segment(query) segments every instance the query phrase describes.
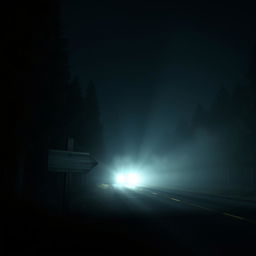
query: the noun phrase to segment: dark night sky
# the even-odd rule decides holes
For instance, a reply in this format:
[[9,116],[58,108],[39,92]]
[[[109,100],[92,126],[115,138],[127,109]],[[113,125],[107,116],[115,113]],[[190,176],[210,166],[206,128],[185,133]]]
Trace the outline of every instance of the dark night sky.
[[[249,52],[252,41],[255,37],[254,33],[255,21],[253,8],[241,0],[240,5],[230,4],[224,2],[211,4],[207,1],[200,3],[192,1],[170,1],[166,2],[156,1],[120,1],[116,3],[109,1],[102,3],[93,1],[89,2],[80,0],[62,0],[63,6],[63,14],[64,32],[69,41],[71,60],[72,73],[78,77],[82,85],[87,85],[90,79],[94,80],[97,87],[107,143],[133,143],[131,138],[134,131],[134,141],[140,135],[144,136],[144,140],[153,133],[157,132],[164,135],[173,127],[180,118],[189,118],[194,107],[199,102],[208,107],[217,89],[222,85],[231,88],[239,82],[245,83],[249,57]],[[125,141],[114,141],[117,131]]]

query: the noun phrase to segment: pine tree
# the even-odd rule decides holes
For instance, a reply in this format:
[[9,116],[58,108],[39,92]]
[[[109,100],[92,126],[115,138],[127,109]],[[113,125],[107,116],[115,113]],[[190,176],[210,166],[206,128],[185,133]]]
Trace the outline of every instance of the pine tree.
[[[63,117],[63,108],[65,101],[65,92],[69,79],[67,55],[65,41],[62,37],[59,19],[59,7],[56,0],[32,1],[25,0],[15,2],[15,8],[10,7],[10,14],[7,21],[10,34],[7,38],[11,41],[6,43],[6,51],[10,54],[7,63],[10,93],[9,104],[14,121],[13,124],[12,137],[15,141],[14,147],[15,151],[13,155],[16,165],[13,170],[9,171],[12,175],[12,180],[23,179],[23,187],[32,195],[36,194],[35,191],[39,188],[39,184],[42,180],[42,174],[46,172],[47,168],[47,155],[49,138],[52,144],[57,142],[53,140],[62,128],[60,124]],[[16,189],[16,185],[14,181],[9,187]]]
[[248,129],[248,141],[247,146],[250,152],[248,154],[248,158],[253,164],[255,169],[256,163],[255,159],[256,149],[256,117],[255,119],[256,113],[256,42],[254,42],[251,53],[251,59],[249,69],[249,78],[250,82],[247,91],[246,117],[245,122]]
[[83,105],[83,111],[82,113],[83,117],[82,124],[83,132],[81,140],[81,147],[86,151],[98,158],[102,158],[103,154],[103,129],[100,118],[100,114],[97,95],[96,88],[93,82],[94,81],[90,81],[88,86],[86,92]]
[[223,85],[218,91],[216,95],[210,110],[209,113],[209,125],[211,130],[214,131],[220,131],[220,129],[226,129],[228,126],[230,118],[230,97],[229,93],[226,88]]
[[81,139],[82,129],[82,95],[80,85],[77,78],[70,84],[70,85],[68,89],[68,94],[66,104],[66,112],[65,110],[66,116],[65,125],[67,128],[65,131],[65,137],[70,137],[74,138],[74,149],[75,151],[79,149],[79,143]]
[[195,111],[192,117],[191,123],[192,129],[194,132],[198,130],[199,129],[205,128],[206,118],[206,112],[201,104],[198,104],[195,109]]

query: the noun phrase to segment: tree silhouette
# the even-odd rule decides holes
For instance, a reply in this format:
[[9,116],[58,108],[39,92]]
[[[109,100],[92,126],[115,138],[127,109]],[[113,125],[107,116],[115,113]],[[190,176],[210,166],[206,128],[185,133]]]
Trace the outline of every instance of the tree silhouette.
[[67,92],[68,92],[65,109],[65,123],[66,129],[64,132],[64,137],[73,137],[75,142],[74,147],[75,152],[76,150],[80,140],[81,139],[82,127],[82,96],[80,85],[77,78],[69,85]]
[[230,97],[229,93],[225,87],[221,86],[216,95],[210,110],[209,113],[209,126],[212,131],[220,131],[220,129],[224,129],[228,128],[229,121],[230,115]]
[[59,7],[56,0],[25,1],[15,1],[15,8],[10,5],[9,15],[6,21],[9,33],[5,43],[6,47],[6,51],[10,53],[9,58],[6,62],[8,78],[8,86],[9,92],[5,95],[13,95],[7,99],[10,112],[9,116],[13,117],[11,136],[14,140],[12,147],[13,166],[6,170],[5,176],[8,181],[6,185],[13,196],[17,193],[17,180],[19,180],[19,187],[25,192],[27,196],[36,196],[39,189],[47,170],[47,153],[49,145],[60,144],[55,138],[60,132],[63,115],[63,108],[65,104],[66,88],[69,82],[69,77],[68,62],[66,44],[61,34],[61,28],[59,20]]
[[103,156],[103,129],[100,118],[100,113],[98,104],[98,100],[95,86],[93,82],[94,81],[90,81],[87,88],[85,97],[84,98],[82,106],[83,106],[82,115],[82,124],[83,134],[81,134],[81,142],[80,146],[86,151],[94,155],[95,157],[100,158]]
[[191,128],[193,132],[196,132],[197,130],[205,128],[207,118],[207,114],[205,110],[201,104],[198,104],[195,109],[194,113],[191,120]]

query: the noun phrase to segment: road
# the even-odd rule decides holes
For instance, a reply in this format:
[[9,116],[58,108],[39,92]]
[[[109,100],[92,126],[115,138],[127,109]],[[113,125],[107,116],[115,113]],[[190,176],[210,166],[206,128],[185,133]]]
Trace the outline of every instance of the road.
[[98,255],[98,253],[105,253],[113,255],[140,255],[145,253],[154,255],[252,255],[256,253],[256,202],[225,198],[211,194],[205,194],[168,189],[140,188],[135,190],[129,189],[114,189],[110,186],[106,187],[99,186],[90,192],[86,193],[77,200],[72,200],[68,217],[49,216],[46,218],[44,214],[37,215],[25,213],[25,220],[18,218],[12,228],[16,234],[11,236],[11,241],[21,250],[36,250],[63,252],[69,251],[76,252],[86,252],[90,255]]

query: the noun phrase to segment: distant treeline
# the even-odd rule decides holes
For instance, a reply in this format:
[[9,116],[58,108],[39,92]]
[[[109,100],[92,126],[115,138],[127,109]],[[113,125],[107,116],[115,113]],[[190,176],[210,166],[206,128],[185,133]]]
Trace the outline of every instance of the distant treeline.
[[213,172],[218,172],[218,168],[222,172],[226,172],[229,177],[231,184],[239,184],[239,182],[245,186],[252,186],[256,187],[256,44],[254,44],[251,55],[250,69],[247,74],[247,81],[243,84],[237,84],[232,91],[228,91],[224,85],[220,87],[210,108],[206,109],[200,103],[197,106],[190,121],[183,120],[178,123],[176,130],[173,150],[189,147],[193,152],[193,160],[190,166],[192,168],[200,168],[205,170],[205,176],[210,175],[209,170]]
[[66,149],[66,142],[68,137],[74,137],[74,150],[85,151],[89,152],[99,159],[102,155],[102,127],[95,86],[91,80],[84,96],[81,92],[78,80],[71,78],[67,42],[63,36],[60,20],[60,7],[56,0],[46,0],[30,1],[26,0],[10,2],[6,5],[6,35],[3,40],[6,57],[3,61],[6,69],[4,86],[6,89],[2,95],[3,100],[7,100],[4,107],[5,114],[3,120],[8,135],[4,139],[4,147],[8,155],[8,166],[4,171],[4,188],[7,198],[23,194],[28,197],[36,195],[38,190],[42,189],[41,185],[47,183],[47,156],[49,148]]

